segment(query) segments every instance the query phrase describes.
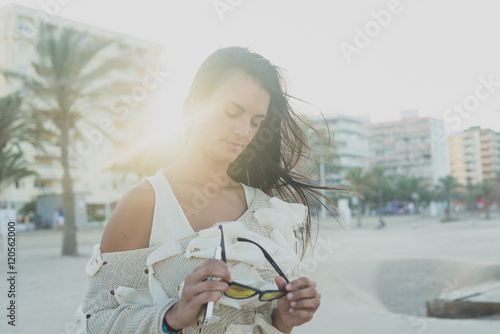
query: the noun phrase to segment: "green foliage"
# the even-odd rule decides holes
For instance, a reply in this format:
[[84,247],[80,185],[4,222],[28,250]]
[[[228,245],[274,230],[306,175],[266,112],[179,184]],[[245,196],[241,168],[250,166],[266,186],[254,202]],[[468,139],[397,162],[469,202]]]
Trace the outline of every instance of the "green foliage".
[[37,127],[39,123],[35,121],[27,111],[22,108],[23,102],[20,93],[14,93],[0,98],[0,192],[10,185],[21,179],[31,175],[35,175],[35,173],[23,157],[23,152],[21,148],[21,143],[25,142],[39,148],[39,144],[36,140]]
[[19,211],[20,214],[25,215],[35,214],[36,212],[36,200],[31,200],[33,201],[28,202],[23,205]]
[[37,175],[33,170],[31,170],[28,164],[23,158],[23,153],[19,151],[14,151],[13,149],[9,149],[0,154],[0,190],[5,188],[11,184],[21,179],[31,175]]
[[447,221],[451,218],[452,201],[459,196],[460,192],[464,189],[463,185],[459,183],[458,179],[451,175],[440,178],[435,188],[435,198],[441,200],[447,200],[447,207],[445,212]]

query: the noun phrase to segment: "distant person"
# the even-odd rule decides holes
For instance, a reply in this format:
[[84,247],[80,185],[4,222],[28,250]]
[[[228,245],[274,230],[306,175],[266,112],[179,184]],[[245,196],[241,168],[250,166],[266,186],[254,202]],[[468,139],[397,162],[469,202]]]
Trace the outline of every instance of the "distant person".
[[[197,72],[184,105],[185,129],[185,147],[181,156],[173,165],[153,176],[148,177],[129,189],[118,203],[87,266],[89,285],[79,312],[81,328],[87,328],[88,333],[223,333],[290,333],[293,328],[310,321],[320,304],[320,293],[311,279],[297,276],[300,254],[310,242],[311,219],[307,194],[323,197],[332,204],[320,190],[335,191],[337,187],[320,185],[296,169],[309,149],[301,118],[291,107],[279,69],[260,55],[241,47],[228,47],[216,51],[205,60]],[[221,229],[223,225],[226,261],[212,259],[215,247],[221,245]],[[202,324],[207,304],[214,300],[213,321],[206,326]],[[212,277],[220,280],[206,280]]]
[[386,223],[385,222],[381,216],[379,216],[379,221],[377,225],[376,224],[376,229],[381,229],[386,227]]

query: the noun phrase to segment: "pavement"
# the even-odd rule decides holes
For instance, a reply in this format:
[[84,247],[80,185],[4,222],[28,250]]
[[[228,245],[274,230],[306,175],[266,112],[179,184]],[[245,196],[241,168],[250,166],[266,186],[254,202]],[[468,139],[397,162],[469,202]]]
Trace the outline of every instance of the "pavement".
[[[78,256],[73,257],[61,256],[62,230],[22,231],[17,234],[16,267],[16,312],[15,327],[8,325],[7,310],[9,299],[7,293],[9,289],[8,282],[7,254],[0,248],[0,265],[3,269],[4,275],[0,282],[0,296],[2,313],[0,325],[0,333],[41,334],[60,334],[65,333],[65,325],[72,320],[75,312],[82,299],[88,284],[88,280],[85,270],[85,266],[92,253],[93,246],[100,242],[104,228],[96,227],[77,231]],[[398,217],[383,217],[387,224],[386,229],[398,229],[403,226],[424,224],[431,225],[439,224],[438,220],[413,216],[400,216]],[[347,229],[354,233],[373,230],[378,222],[378,217],[363,217],[362,228],[357,228],[355,218]],[[299,326],[293,333],[305,333],[310,331],[301,330]],[[317,323],[314,328],[324,328],[322,324]],[[338,226],[333,226],[332,230],[342,231]],[[326,226],[327,222],[323,221],[321,225]],[[320,274],[321,269],[313,275]]]
[[88,230],[78,231],[77,238],[79,256],[73,257],[61,256],[62,242],[62,230],[23,232],[17,233],[16,270],[16,327],[7,324],[8,318],[6,317],[9,300],[7,293],[9,289],[7,279],[11,275],[7,275],[7,255],[4,251],[0,252],[0,265],[3,269],[4,274],[0,285],[0,295],[2,313],[0,327],[0,333],[25,334],[60,334],[64,333],[65,324],[73,318],[74,314],[84,295],[88,282],[85,266],[92,253],[93,245],[100,242],[103,228]]

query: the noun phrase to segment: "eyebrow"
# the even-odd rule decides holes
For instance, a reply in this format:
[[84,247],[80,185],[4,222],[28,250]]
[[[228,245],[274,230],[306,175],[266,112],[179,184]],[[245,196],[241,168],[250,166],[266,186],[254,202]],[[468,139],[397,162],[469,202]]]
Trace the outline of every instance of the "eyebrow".
[[[232,104],[236,107],[242,111],[245,111],[245,107],[244,109],[242,106],[235,102],[234,101],[226,100],[228,102]],[[254,117],[259,117],[264,118],[267,116],[264,114],[257,114],[259,115],[255,115]]]

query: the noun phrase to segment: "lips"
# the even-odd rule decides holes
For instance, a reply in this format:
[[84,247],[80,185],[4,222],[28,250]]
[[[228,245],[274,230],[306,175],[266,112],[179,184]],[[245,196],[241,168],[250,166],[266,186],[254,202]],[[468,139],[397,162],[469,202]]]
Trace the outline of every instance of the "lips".
[[243,144],[238,142],[235,142],[224,140],[231,148],[235,149],[239,149],[243,148]]

